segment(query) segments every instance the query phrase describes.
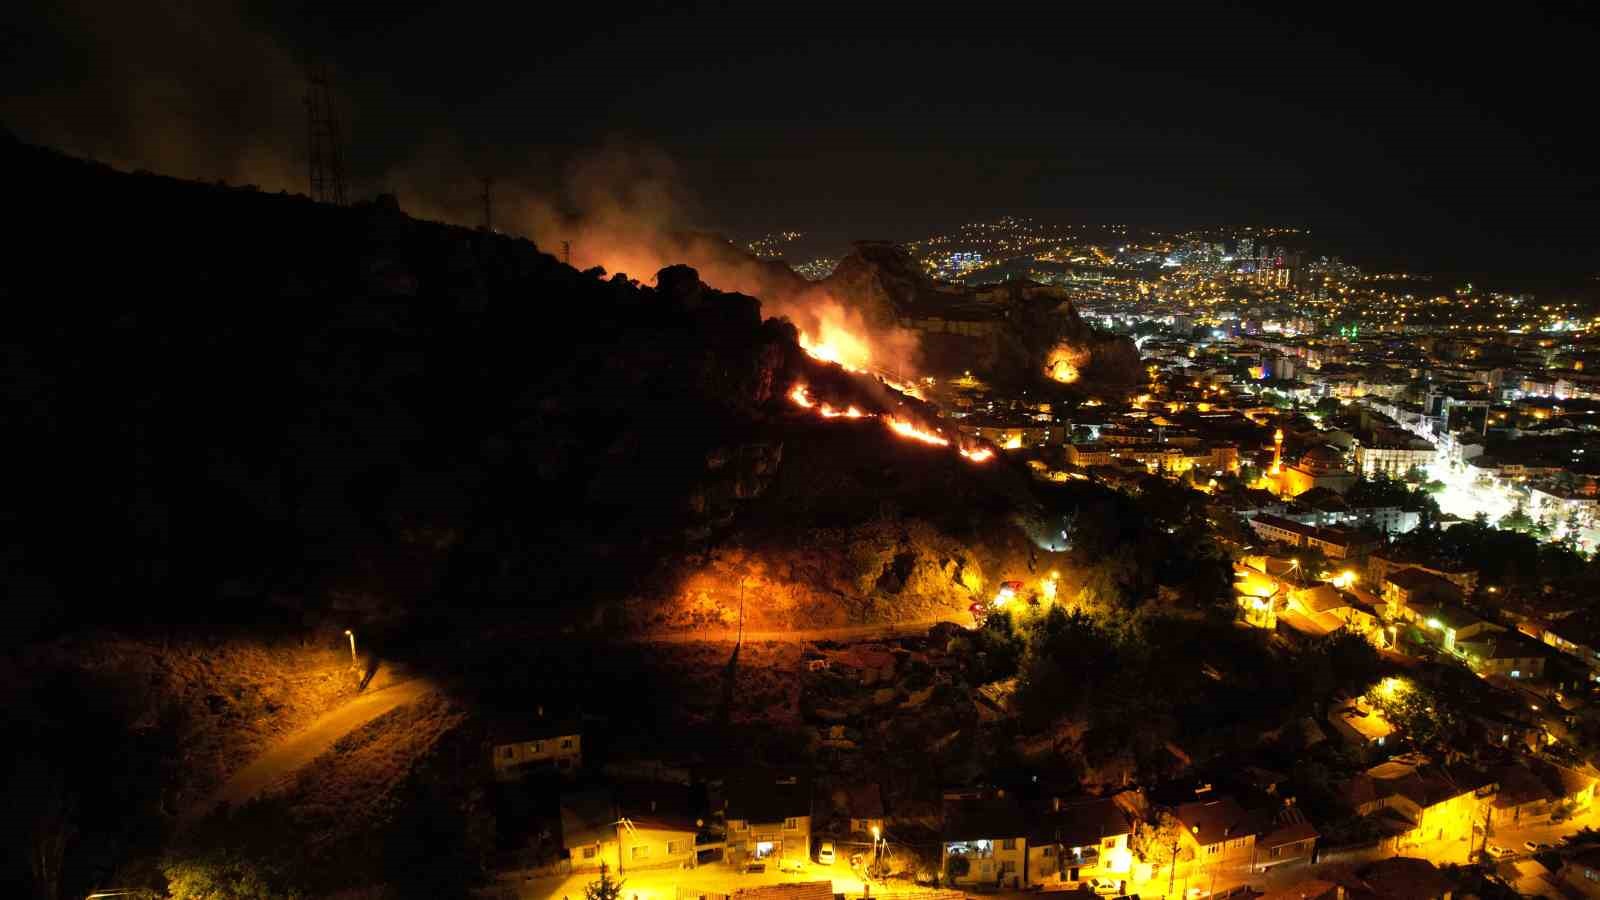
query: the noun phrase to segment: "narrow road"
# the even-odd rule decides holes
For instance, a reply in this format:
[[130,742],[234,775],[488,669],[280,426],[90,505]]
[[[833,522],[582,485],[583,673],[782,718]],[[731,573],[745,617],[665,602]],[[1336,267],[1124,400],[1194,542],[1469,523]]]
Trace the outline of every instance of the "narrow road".
[[[838,641],[861,641],[921,635],[934,625],[945,622],[952,622],[971,627],[971,615],[963,613],[906,622],[810,629],[744,630],[743,637],[744,642],[799,642],[833,640]],[[738,638],[738,630],[734,628],[719,628],[637,634],[623,639],[633,643],[734,643]]]
[[192,820],[202,818],[223,804],[237,804],[259,795],[288,780],[293,774],[330,749],[343,736],[389,711],[417,700],[432,690],[432,685],[420,679],[412,679],[364,693],[322,716],[303,729],[283,738],[230,777],[215,793],[189,812],[186,818]]

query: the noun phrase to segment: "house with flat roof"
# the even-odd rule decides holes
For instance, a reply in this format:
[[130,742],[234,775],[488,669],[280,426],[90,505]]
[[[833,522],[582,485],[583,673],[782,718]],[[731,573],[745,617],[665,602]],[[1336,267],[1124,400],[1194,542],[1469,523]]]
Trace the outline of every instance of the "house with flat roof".
[[1363,761],[1372,762],[1386,755],[1392,749],[1395,738],[1395,728],[1383,715],[1381,711],[1358,700],[1335,705],[1327,715],[1327,720],[1333,731],[1345,744],[1353,748],[1361,757]]

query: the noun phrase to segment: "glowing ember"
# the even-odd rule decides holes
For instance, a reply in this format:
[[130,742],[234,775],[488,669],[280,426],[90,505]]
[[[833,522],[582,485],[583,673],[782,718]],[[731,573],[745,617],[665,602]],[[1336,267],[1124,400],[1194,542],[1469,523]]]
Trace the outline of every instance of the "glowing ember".
[[842,411],[836,409],[829,404],[823,403],[819,410],[820,414],[825,418],[836,418],[843,417],[856,419],[863,418],[865,414],[857,407],[853,405]]
[[908,421],[887,416],[884,421],[896,434],[910,439],[937,446],[949,446],[949,440],[929,431],[920,429]]
[[1088,354],[1064,344],[1059,344],[1050,351],[1044,368],[1047,376],[1060,383],[1073,383],[1080,378],[1080,368],[1087,360]]
[[802,384],[797,384],[789,394],[790,399],[799,406],[803,408],[812,408],[815,404],[809,397],[806,386]]
[[960,450],[960,455],[970,461],[976,463],[983,463],[993,458],[995,452],[991,449],[986,447],[982,447],[972,450],[964,449]]

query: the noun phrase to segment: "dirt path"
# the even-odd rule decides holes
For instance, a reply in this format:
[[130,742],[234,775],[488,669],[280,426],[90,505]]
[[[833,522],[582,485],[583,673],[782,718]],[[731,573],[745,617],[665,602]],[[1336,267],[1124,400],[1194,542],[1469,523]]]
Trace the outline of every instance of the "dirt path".
[[192,820],[203,817],[224,803],[237,804],[259,795],[288,780],[296,772],[327,751],[343,736],[389,711],[415,701],[434,689],[425,680],[413,679],[366,692],[322,716],[303,729],[283,738],[230,777],[215,793],[189,812],[186,818]]
[[[953,614],[922,620],[875,625],[847,626],[813,629],[744,630],[743,641],[754,643],[763,642],[864,641],[921,635],[934,625],[945,622],[953,622],[966,626],[971,626],[971,616]],[[625,639],[636,643],[734,643],[738,638],[737,629],[708,629],[700,630],[645,633]]]

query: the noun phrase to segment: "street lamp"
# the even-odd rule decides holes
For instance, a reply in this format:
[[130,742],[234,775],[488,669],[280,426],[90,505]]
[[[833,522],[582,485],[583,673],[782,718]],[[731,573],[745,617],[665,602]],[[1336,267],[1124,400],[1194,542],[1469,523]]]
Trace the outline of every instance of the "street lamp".
[[352,666],[358,665],[356,651],[356,640],[352,629],[345,629],[344,634],[349,639],[352,662]]
[[880,826],[874,825],[870,828],[873,839],[873,847],[874,851],[873,862],[870,871],[876,873],[878,869],[881,859],[881,830]]

